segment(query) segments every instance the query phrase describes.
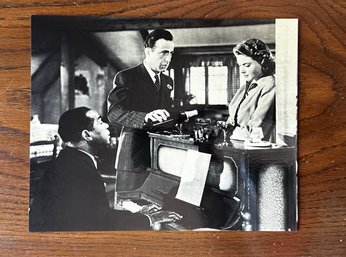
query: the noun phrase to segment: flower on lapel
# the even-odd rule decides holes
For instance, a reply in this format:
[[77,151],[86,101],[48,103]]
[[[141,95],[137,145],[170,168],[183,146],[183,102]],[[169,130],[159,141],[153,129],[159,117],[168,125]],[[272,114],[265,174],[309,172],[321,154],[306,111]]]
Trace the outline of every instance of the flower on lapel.
[[172,85],[168,84],[167,83],[167,87],[170,91],[171,90],[173,89]]

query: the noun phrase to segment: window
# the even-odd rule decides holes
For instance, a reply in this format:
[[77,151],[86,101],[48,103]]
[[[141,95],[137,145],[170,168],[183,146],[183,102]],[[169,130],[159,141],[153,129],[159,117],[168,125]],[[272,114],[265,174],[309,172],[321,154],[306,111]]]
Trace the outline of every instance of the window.
[[176,49],[176,53],[171,63],[171,67],[174,71],[174,81],[175,85],[174,102],[174,106],[178,106],[179,108],[190,105],[205,105],[220,106],[217,108],[223,108],[228,105],[239,87],[239,70],[237,65],[235,56],[232,53],[232,48],[222,49],[221,53],[211,53],[214,51],[220,51],[219,47],[216,49],[211,49],[209,48],[198,51],[198,49]]
[[227,98],[227,89],[228,67],[226,66],[220,66],[218,67],[208,67],[208,103],[212,105],[215,104],[227,104],[228,99]]
[[187,93],[188,92],[194,96],[195,97],[191,100],[191,104],[204,104],[206,103],[205,90],[205,67],[191,67],[190,70],[190,75],[186,81],[188,85],[186,85],[185,84],[185,88],[186,90],[186,86],[188,87]]
[[229,68],[221,62],[216,61],[214,62],[201,62],[202,66],[192,66],[187,69],[186,74],[185,87],[185,91],[193,96],[193,98],[190,103],[193,104],[225,105],[229,104],[228,103],[228,87]]

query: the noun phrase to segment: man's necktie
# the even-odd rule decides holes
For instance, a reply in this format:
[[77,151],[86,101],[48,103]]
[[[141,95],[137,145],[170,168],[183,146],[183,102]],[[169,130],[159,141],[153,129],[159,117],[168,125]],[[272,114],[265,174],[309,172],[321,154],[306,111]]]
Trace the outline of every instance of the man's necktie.
[[155,78],[155,82],[154,83],[157,89],[158,92],[160,89],[160,81],[158,75],[156,74],[154,78]]

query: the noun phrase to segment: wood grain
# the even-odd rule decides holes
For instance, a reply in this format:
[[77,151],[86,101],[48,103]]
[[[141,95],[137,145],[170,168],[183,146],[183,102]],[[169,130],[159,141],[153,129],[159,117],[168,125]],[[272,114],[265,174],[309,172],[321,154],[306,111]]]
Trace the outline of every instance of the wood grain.
[[[345,123],[346,117],[345,106],[346,56],[345,45],[346,1],[292,1],[272,0],[268,1],[182,0],[120,0],[116,1],[84,0],[59,1],[27,0],[18,1],[2,0],[0,4],[0,181],[0,240],[0,256],[182,256],[346,256],[346,222]],[[190,232],[172,233],[166,232],[28,233],[29,158],[30,78],[30,16],[35,14],[56,15],[88,15],[101,16],[105,15],[129,17],[192,18],[280,18],[295,17],[299,18],[299,183],[299,231],[290,233],[248,232],[206,232],[196,233]]]

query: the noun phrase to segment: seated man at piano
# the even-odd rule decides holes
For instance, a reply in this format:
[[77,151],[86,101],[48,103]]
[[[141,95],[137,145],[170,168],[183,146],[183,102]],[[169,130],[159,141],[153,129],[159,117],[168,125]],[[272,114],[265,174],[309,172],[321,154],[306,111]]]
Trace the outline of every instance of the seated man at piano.
[[59,127],[58,132],[65,144],[64,149],[60,152],[53,168],[47,171],[44,176],[42,186],[30,209],[30,231],[70,231],[93,230],[145,230],[153,228],[162,222],[172,222],[181,218],[178,214],[168,211],[160,211],[156,205],[150,205],[140,209],[135,213],[122,210],[114,210],[109,207],[102,178],[98,171],[98,159],[96,155],[99,149],[106,146],[110,140],[109,125],[103,122],[97,112],[86,107],[81,107],[69,110],[62,114],[59,120]]

